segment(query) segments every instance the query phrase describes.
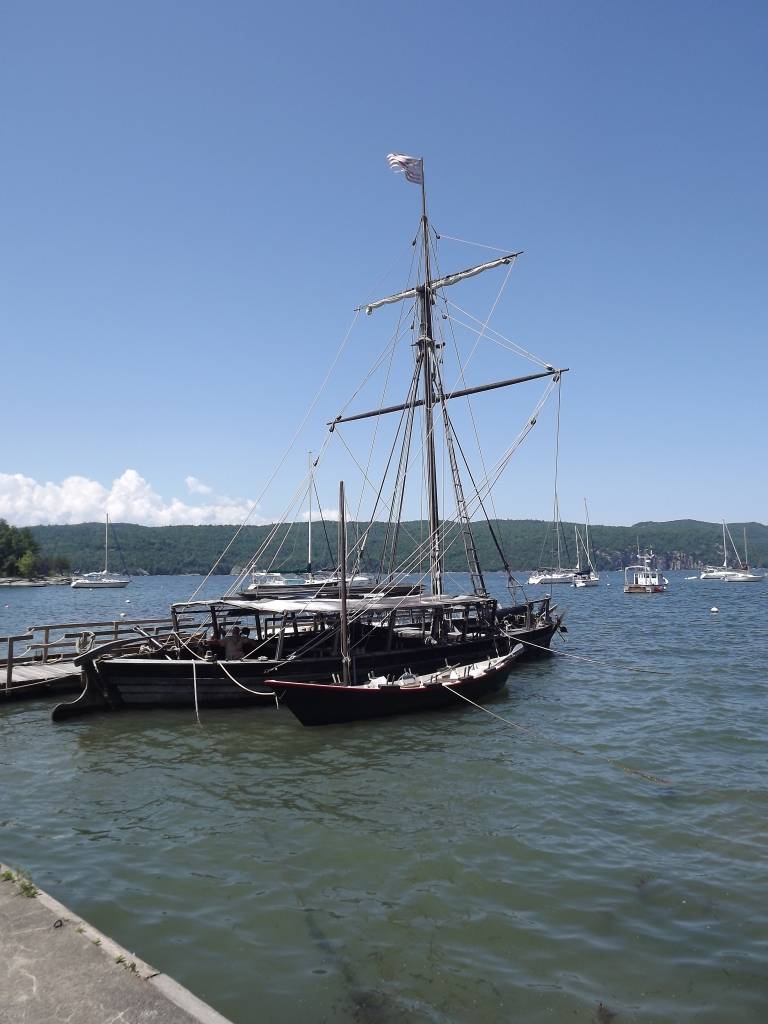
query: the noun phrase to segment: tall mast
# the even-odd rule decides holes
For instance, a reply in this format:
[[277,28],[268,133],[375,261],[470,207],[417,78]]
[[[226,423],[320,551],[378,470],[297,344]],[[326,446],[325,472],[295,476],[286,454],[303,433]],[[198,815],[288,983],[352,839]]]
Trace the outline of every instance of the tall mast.
[[420,335],[418,341],[418,351],[422,358],[422,370],[424,401],[424,449],[426,457],[428,511],[430,542],[430,573],[432,595],[439,595],[443,593],[442,560],[433,418],[433,410],[435,403],[433,364],[435,357],[431,305],[431,282],[429,240],[429,225],[427,213],[425,183],[422,159],[422,213],[421,224],[424,266],[424,284],[419,289],[420,315]]
[[749,568],[748,562],[747,543],[746,526],[743,527],[744,551],[744,569],[746,572]]
[[339,520],[338,547],[340,566],[340,579],[339,583],[340,601],[340,614],[342,670],[343,685],[350,686],[350,667],[347,606],[347,561],[346,538],[345,498],[343,481],[341,480],[339,490]]
[[576,562],[575,571],[578,572],[580,571],[580,551],[579,536],[578,527],[574,524],[575,539],[576,551]]
[[584,498],[585,516],[586,553],[587,563],[590,570],[594,569],[591,553],[589,533],[589,518],[586,498]]
[[312,451],[309,451],[309,488],[308,511],[308,539],[307,570],[308,575],[312,576],[312,501],[313,479]]
[[725,569],[728,567],[727,562],[726,531],[726,527],[725,520],[722,521],[723,531],[723,547],[724,557],[723,568]]
[[104,573],[106,574],[108,571],[108,530],[109,520],[108,513],[106,513],[105,524],[105,556]]

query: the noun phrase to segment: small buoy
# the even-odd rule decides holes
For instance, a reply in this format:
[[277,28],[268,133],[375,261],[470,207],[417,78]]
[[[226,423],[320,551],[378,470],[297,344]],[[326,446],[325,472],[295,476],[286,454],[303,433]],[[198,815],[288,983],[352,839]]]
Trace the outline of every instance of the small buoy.
[[122,612],[121,614],[120,612],[120,617],[125,617],[126,612]]
[[711,613],[719,613],[719,609],[715,606],[713,606],[710,610]]
[[129,599],[125,599],[125,603],[131,603],[131,600]]
[[607,586],[610,587],[611,585],[611,583],[609,582],[607,582]]

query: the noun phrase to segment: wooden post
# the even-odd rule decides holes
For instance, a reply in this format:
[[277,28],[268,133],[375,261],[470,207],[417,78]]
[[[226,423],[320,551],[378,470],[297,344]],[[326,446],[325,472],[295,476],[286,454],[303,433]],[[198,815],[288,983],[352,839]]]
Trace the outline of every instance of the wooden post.
[[47,625],[43,631],[43,640],[44,646],[42,652],[42,662],[43,664],[47,663],[48,657],[49,628]]
[[14,643],[14,637],[9,637],[7,641],[7,663],[5,687],[6,691],[10,689],[12,681],[13,651]]

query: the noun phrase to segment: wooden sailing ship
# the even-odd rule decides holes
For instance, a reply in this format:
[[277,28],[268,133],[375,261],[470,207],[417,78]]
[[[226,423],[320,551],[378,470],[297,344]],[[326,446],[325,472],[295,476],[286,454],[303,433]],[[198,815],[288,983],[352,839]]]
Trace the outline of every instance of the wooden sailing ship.
[[[245,597],[240,591],[219,601],[172,606],[172,615],[200,612],[200,628],[170,635],[161,645],[148,639],[140,648],[106,645],[80,655],[86,687],[76,702],[55,709],[57,720],[96,708],[149,707],[214,707],[244,704],[274,706],[274,679],[366,688],[372,677],[398,678],[407,669],[422,676],[457,668],[495,662],[468,674],[479,679],[477,686],[495,685],[521,656],[544,655],[561,623],[548,598],[514,600],[504,607],[488,593],[472,530],[472,510],[485,512],[482,486],[467,495],[462,482],[449,404],[454,399],[544,378],[557,384],[563,371],[548,366],[544,371],[457,390],[445,389],[441,357],[434,333],[432,307],[442,289],[496,267],[509,266],[520,253],[513,253],[438,279],[431,274],[430,232],[421,164],[422,208],[420,231],[423,276],[416,286],[366,305],[368,314],[384,305],[415,300],[419,314],[412,379],[404,402],[366,412],[338,416],[328,425],[332,434],[343,423],[400,412],[405,426],[398,472],[406,473],[416,411],[420,409],[423,427],[422,448],[426,479],[427,537],[418,552],[428,560],[428,594],[407,584],[415,562],[396,564],[399,518],[393,527],[390,570],[363,595],[347,595],[347,565],[339,539],[338,596],[318,595],[291,599]],[[455,518],[441,521],[434,430],[440,420],[456,502]],[[464,544],[472,593],[445,593],[444,548],[460,539]],[[245,627],[250,633],[235,657],[221,654],[237,625],[239,642]],[[516,583],[487,514],[487,526],[507,569],[512,595],[517,596]],[[403,482],[397,477],[391,509],[402,508]]]

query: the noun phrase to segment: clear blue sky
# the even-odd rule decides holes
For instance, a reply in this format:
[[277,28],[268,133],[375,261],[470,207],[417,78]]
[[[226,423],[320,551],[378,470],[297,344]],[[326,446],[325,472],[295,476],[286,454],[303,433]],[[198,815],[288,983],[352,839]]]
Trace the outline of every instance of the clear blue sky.
[[[0,473],[51,483],[47,517],[61,481],[75,475],[104,486],[133,468],[166,503],[253,498],[318,386],[359,302],[402,285],[418,220],[418,189],[390,173],[384,158],[391,151],[425,155],[432,222],[446,235],[525,250],[492,323],[498,330],[555,363],[572,367],[563,390],[561,502],[564,517],[577,515],[586,493],[594,521],[616,523],[684,517],[768,520],[768,475],[765,471],[767,154],[765,121],[768,8],[763,2],[583,2],[257,4],[153,1],[72,3],[9,2],[3,6],[0,51],[3,116],[2,203],[0,207],[0,333],[2,372]],[[393,325],[382,311],[364,325],[261,512],[279,515],[307,454]],[[500,515],[546,517],[550,511],[552,433],[549,419],[497,496]],[[492,401],[482,427],[497,451],[517,430],[542,389]],[[470,383],[528,370],[491,346],[469,373]],[[474,291],[450,296],[483,318],[503,275]],[[445,270],[483,259],[486,252],[446,242],[440,258]],[[322,485],[330,506],[341,461],[330,460]],[[195,498],[184,480],[190,475],[212,490]]]

